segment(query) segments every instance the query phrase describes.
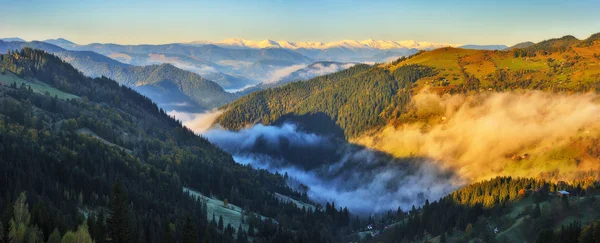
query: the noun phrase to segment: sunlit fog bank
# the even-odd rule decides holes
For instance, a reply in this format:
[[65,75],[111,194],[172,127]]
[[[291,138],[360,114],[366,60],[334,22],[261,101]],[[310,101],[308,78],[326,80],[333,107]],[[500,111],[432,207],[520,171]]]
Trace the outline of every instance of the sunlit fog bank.
[[401,157],[412,156],[426,156],[434,159],[439,166],[451,169],[467,180],[482,180],[500,175],[523,176],[538,176],[544,173],[554,174],[556,179],[571,179],[578,172],[600,168],[598,161],[591,153],[598,150],[598,142],[596,138],[600,132],[600,107],[598,94],[553,94],[536,91],[480,94],[471,96],[457,95],[438,95],[425,91],[413,97],[407,116],[420,122],[404,123],[393,126],[389,125],[373,135],[357,138],[354,142]]

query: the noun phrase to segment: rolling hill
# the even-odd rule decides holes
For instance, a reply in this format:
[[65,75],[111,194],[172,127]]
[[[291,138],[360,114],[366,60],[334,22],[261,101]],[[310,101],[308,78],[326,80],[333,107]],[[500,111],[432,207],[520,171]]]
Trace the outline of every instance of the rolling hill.
[[523,42],[519,43],[507,48],[506,50],[518,49],[522,49],[536,44],[534,42],[526,41],[528,42]]
[[170,64],[139,66],[128,65],[92,51],[70,51],[45,42],[0,42],[0,48],[6,50],[10,49],[14,50],[29,47],[41,49],[54,54],[68,62],[88,76],[95,77],[103,76],[116,80],[120,83],[134,88],[155,101],[163,108],[169,110],[179,110],[197,112],[214,108],[232,101],[236,96],[226,92],[217,84],[194,73],[177,68]]

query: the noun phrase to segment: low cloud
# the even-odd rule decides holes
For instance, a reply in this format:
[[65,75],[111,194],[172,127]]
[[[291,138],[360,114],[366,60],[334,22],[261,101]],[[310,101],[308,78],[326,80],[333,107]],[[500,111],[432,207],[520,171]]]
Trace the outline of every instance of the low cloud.
[[283,68],[277,69],[269,73],[268,77],[265,81],[265,83],[273,83],[278,81],[294,72],[307,66],[306,64],[297,64],[299,65],[294,65],[285,67]]
[[168,57],[163,54],[148,54],[147,64],[157,64],[168,63],[178,68],[193,72],[200,75],[205,75],[215,73],[219,72],[213,67],[205,65],[201,65],[193,64],[186,62],[182,61],[177,57]]
[[288,81],[297,80],[307,80],[315,77],[324,75],[332,73],[346,69],[352,67],[357,64],[353,63],[343,63],[345,64],[331,63],[326,64],[320,63],[309,65],[296,65],[277,70],[272,73],[270,77],[266,83],[272,83],[277,82],[283,80],[290,80]]
[[537,176],[546,173],[560,173],[559,179],[571,179],[577,172],[600,169],[597,156],[590,155],[589,151],[596,151],[600,148],[596,139],[600,133],[600,107],[598,94],[563,94],[547,93],[539,91],[492,93],[467,96],[461,95],[438,95],[425,91],[413,97],[407,116],[415,117],[422,122],[388,126],[372,136],[365,136],[354,141],[365,146],[392,154],[398,157],[415,156],[424,156],[432,158],[442,167],[451,169],[467,180],[477,180],[488,179],[499,175],[516,176]]
[[239,92],[252,87],[256,86],[256,84],[248,84],[241,88],[233,89],[224,89],[224,91],[230,93],[234,93]]
[[197,133],[201,133],[206,131],[211,128],[214,122],[223,112],[222,110],[215,110],[209,111],[202,113],[194,113],[184,112],[173,110],[168,112],[168,115],[172,116],[181,121],[182,121],[183,125],[187,127],[193,131]]
[[[461,186],[462,182],[449,171],[442,170],[425,158],[414,158],[398,159],[376,151],[334,140],[331,138],[298,130],[295,124],[286,123],[279,127],[258,125],[237,132],[213,129],[202,134],[210,141],[233,155],[238,163],[247,164],[273,172],[286,173],[290,176],[290,187],[299,183],[309,186],[307,193],[311,199],[320,203],[335,202],[337,206],[347,207],[354,212],[366,214],[394,210],[400,207],[407,211],[413,205],[422,205],[426,199],[436,200]],[[281,155],[278,151],[302,151],[296,155]],[[328,160],[319,161],[321,157]],[[314,163],[311,159],[319,162]]]
[[342,70],[347,69],[352,67],[357,64],[352,63],[348,63],[342,64],[332,63],[328,65],[323,65],[322,63],[318,63],[314,65],[312,65],[307,69],[305,73],[300,74],[304,76],[304,79],[309,79],[315,77],[324,75],[336,72]]

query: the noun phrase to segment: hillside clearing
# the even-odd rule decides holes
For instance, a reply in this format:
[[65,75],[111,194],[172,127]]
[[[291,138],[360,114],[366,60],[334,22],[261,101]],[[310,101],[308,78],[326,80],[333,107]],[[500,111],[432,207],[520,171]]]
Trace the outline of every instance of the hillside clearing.
[[16,83],[17,87],[20,87],[24,85],[29,86],[35,92],[42,94],[47,94],[51,96],[55,96],[60,99],[78,99],[79,97],[75,95],[61,91],[42,82],[35,80],[25,80],[10,72],[7,72],[3,74],[0,73],[0,84],[7,86],[9,86]]

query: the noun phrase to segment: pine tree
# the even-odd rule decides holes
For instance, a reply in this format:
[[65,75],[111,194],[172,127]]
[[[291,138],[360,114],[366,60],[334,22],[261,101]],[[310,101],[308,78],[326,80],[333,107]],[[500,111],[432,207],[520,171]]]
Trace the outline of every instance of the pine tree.
[[96,217],[92,214],[90,213],[87,218],[86,223],[87,224],[89,233],[93,240],[94,238],[95,240],[95,233],[97,228],[95,225],[96,221],[95,219]]
[[100,210],[100,212],[96,218],[95,226],[96,228],[94,231],[94,239],[96,243],[104,243],[106,238],[106,229],[104,212]]
[[224,224],[222,215],[220,215],[219,218],[218,224],[218,228],[221,232],[224,228]]
[[76,243],[93,243],[92,237],[90,235],[88,226],[86,222],[83,223],[83,224],[79,226],[77,230],[74,234],[75,240]]
[[182,239],[182,243],[196,243],[197,241],[197,232],[194,224],[193,224],[188,216],[183,227]]
[[47,243],[61,243],[61,238],[60,233],[56,227],[51,234],[50,234],[48,238]]
[[75,234],[75,233],[71,231],[67,231],[63,236],[61,240],[61,243],[78,243],[74,240],[76,239]]
[[247,238],[243,229],[242,225],[241,224],[238,226],[237,235],[237,243],[245,243],[247,242]]
[[5,243],[5,234],[4,236],[5,232],[4,227],[2,221],[0,221],[0,243]]
[[110,242],[117,243],[124,243],[132,241],[131,232],[129,232],[131,223],[129,219],[129,215],[127,203],[127,196],[121,184],[117,181],[113,187],[111,198],[109,205],[110,214],[106,220],[109,239],[110,239]]
[[203,243],[210,243],[212,240],[212,236],[210,228],[210,225],[207,225],[205,228],[203,238],[204,236]]
[[249,224],[248,235],[252,237],[254,236],[254,228],[253,224]]
[[168,221],[165,221],[163,228],[164,232],[163,231],[162,243],[169,243],[174,241],[170,224]]
[[22,192],[16,201],[13,207],[13,216],[9,223],[9,238],[11,239],[11,243],[19,243],[24,242],[28,234],[28,229],[30,221],[30,214],[28,209],[28,205],[26,202],[26,193]]
[[536,205],[533,211],[531,216],[533,217],[531,218],[536,218],[541,216],[541,211],[539,203],[536,203]]
[[444,233],[446,232],[442,233],[440,237],[440,241],[438,242],[442,243],[446,243],[447,242],[446,237],[446,233]]

